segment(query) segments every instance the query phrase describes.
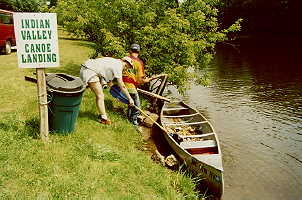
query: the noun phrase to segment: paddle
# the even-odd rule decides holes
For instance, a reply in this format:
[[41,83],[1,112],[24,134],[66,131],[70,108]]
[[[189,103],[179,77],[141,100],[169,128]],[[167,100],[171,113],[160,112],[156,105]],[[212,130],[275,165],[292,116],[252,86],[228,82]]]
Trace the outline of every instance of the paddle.
[[[111,95],[115,98],[116,98],[121,102],[127,104],[129,104],[128,98],[126,97],[124,93],[122,93],[120,89],[117,85],[113,85],[110,89],[110,91],[109,91]],[[159,124],[147,114],[142,110],[138,107],[134,105],[133,105],[136,109],[140,111],[142,114],[148,118],[160,128],[166,133],[168,133],[168,132],[164,127]]]
[[150,92],[137,88],[137,91],[143,94],[151,96],[165,101],[171,102],[171,100],[167,98],[154,93]]

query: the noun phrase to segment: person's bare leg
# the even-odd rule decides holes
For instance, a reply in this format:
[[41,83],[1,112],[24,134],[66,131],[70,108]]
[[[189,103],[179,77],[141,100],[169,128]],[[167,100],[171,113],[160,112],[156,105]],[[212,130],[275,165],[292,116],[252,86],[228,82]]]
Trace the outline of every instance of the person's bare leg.
[[99,114],[101,114],[102,118],[107,119],[107,116],[105,108],[104,100],[104,96],[103,89],[100,83],[101,82],[90,82],[89,84],[88,82],[90,89],[91,87],[91,90],[95,93],[96,99],[96,103],[97,109]]

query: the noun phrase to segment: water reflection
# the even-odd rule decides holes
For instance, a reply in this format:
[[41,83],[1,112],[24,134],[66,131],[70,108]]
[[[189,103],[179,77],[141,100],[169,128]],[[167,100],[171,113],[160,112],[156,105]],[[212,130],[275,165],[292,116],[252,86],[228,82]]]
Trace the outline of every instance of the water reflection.
[[211,87],[194,86],[187,96],[186,100],[193,104],[211,120],[221,141],[224,158],[226,189],[224,200],[259,199],[300,199],[302,192],[302,70],[298,53],[298,46],[293,46],[291,38],[289,42],[280,42],[266,40],[242,41],[237,50],[231,46],[218,46],[215,62],[209,69],[213,76]]

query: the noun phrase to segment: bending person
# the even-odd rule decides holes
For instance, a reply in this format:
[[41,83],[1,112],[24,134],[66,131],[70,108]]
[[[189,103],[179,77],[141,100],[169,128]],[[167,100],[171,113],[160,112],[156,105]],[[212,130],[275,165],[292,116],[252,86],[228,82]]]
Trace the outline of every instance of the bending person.
[[133,106],[134,102],[125,86],[125,85],[122,79],[122,73],[124,68],[132,67],[132,63],[122,59],[117,59],[110,57],[104,57],[96,59],[88,59],[85,63],[81,65],[80,76],[83,82],[90,87],[95,94],[96,98],[96,103],[98,114],[98,119],[99,123],[109,125],[112,123],[108,117],[106,112],[104,100],[103,85],[108,84],[110,85],[113,79],[116,79],[118,85],[123,93],[125,94],[129,101],[129,106]]

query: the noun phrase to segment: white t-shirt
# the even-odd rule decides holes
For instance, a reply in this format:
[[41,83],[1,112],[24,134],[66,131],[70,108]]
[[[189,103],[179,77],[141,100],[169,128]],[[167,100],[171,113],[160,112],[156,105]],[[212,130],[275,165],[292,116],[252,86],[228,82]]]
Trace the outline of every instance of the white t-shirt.
[[96,59],[91,59],[87,60],[84,64],[86,66],[81,68],[80,76],[83,81],[87,84],[87,83],[93,76],[103,77],[107,83],[111,81],[115,78],[122,78],[123,63],[120,59],[116,59],[111,57],[104,57]]

